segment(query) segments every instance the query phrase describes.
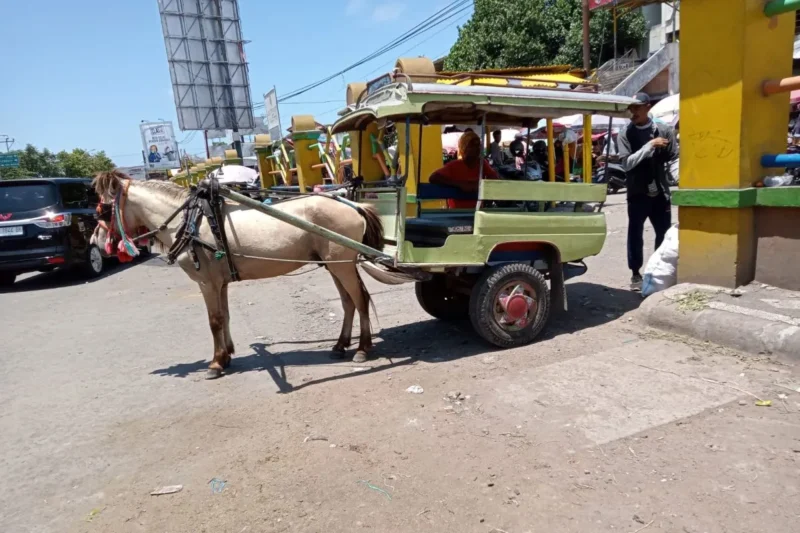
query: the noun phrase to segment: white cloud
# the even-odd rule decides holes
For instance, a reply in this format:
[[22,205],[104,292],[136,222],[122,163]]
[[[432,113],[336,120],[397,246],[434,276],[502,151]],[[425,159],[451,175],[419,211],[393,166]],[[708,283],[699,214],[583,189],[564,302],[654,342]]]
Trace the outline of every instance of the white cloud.
[[389,22],[397,19],[402,15],[406,8],[406,5],[401,3],[396,3],[396,0],[392,3],[387,3],[376,5],[371,16],[374,22]]
[[366,0],[348,0],[345,10],[347,15],[354,15],[359,14],[363,12],[366,6]]

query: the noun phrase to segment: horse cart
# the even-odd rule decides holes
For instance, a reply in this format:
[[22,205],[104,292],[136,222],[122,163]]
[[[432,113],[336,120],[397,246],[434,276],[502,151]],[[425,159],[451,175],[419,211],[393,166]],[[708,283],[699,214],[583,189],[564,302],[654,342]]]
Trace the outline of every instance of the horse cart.
[[[360,316],[359,346],[353,361],[364,361],[372,345],[369,312],[370,297],[355,265],[380,282],[392,284],[415,282],[417,299],[424,310],[440,320],[469,319],[477,333],[492,345],[508,348],[531,343],[546,325],[551,309],[566,309],[565,280],[587,271],[582,259],[600,253],[606,238],[605,216],[599,209],[585,210],[585,204],[601,204],[606,199],[606,185],[555,182],[554,158],[549,158],[549,181],[486,179],[481,146],[471,146],[480,164],[468,188],[429,184],[416,167],[414,188],[403,176],[368,184],[356,178],[346,189],[348,196],[322,191],[267,204],[207,179],[188,190],[171,183],[136,182],[117,172],[101,173],[94,182],[101,197],[114,200],[114,216],[109,234],[97,238],[116,240],[121,253],[137,254],[133,241],[152,236],[169,249],[168,260],[179,264],[190,278],[197,282],[205,300],[214,343],[214,357],[207,377],[219,377],[230,362],[235,347],[230,335],[227,288],[232,281],[280,276],[310,264],[323,264],[332,276],[343,302],[344,316],[340,337],[333,349],[334,356],[342,357],[350,343],[355,310]],[[359,143],[367,128],[384,128],[389,123],[417,126],[421,146],[423,129],[449,124],[473,124],[485,140],[488,125],[530,128],[543,118],[548,120],[571,113],[582,113],[590,126],[592,114],[622,116],[633,99],[599,93],[592,84],[563,86],[552,81],[463,75],[445,77],[431,74],[419,77],[395,71],[370,83],[355,103],[342,112],[329,134],[347,133]],[[410,134],[397,150],[404,150],[409,167]],[[149,231],[132,238],[127,234],[136,227]],[[554,140],[549,126],[549,153],[554,153]]]
[[[585,212],[582,203],[603,203],[607,189],[603,184],[481,180],[476,195],[442,185],[417,184],[417,198],[409,198],[403,182],[377,187],[363,186],[354,190],[354,201],[376,207],[385,231],[385,245],[381,251],[291,218],[273,208],[224,190],[223,195],[357,251],[375,264],[362,265],[371,276],[386,283],[415,282],[417,300],[425,311],[439,320],[470,319],[475,331],[489,343],[502,347],[513,347],[531,343],[546,325],[551,308],[566,309],[565,280],[586,271],[582,259],[600,253],[606,238],[605,215],[601,212]],[[598,93],[590,83],[577,88],[564,88],[552,83],[510,79],[505,87],[466,75],[453,78],[426,75],[420,83],[407,74],[389,74],[371,82],[358,102],[333,125],[330,132],[358,135],[375,121],[381,128],[388,122],[426,125],[430,127],[448,124],[474,124],[483,134],[488,124],[529,128],[540,120],[575,113],[621,116],[633,101],[629,98]],[[423,209],[422,201],[434,199],[475,200],[474,209]],[[416,203],[416,217],[407,216],[406,202]],[[553,145],[552,132],[548,142]]]

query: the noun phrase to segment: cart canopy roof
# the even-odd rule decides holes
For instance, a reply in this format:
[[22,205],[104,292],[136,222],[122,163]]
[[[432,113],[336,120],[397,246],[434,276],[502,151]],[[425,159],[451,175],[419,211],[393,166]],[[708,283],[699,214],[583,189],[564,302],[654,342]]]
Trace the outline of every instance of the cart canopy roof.
[[479,124],[484,116],[488,124],[501,126],[532,127],[542,118],[556,118],[571,114],[600,114],[608,116],[623,116],[629,105],[636,103],[633,98],[596,92],[596,86],[586,83],[561,83],[551,80],[538,82],[528,79],[507,78],[487,80],[485,76],[462,75],[458,77],[426,76],[417,81],[404,74],[390,74],[369,83],[366,90],[355,104],[340,112],[341,118],[333,125],[332,133],[365,129],[371,122],[378,122],[382,127],[387,121],[402,122],[408,119],[413,123],[436,124]]

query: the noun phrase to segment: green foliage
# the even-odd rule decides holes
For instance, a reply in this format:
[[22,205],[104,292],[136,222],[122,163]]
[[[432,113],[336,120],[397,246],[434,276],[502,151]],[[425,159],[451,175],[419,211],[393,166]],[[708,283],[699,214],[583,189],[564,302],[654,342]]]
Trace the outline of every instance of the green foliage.
[[112,160],[106,156],[105,152],[101,151],[93,153],[80,149],[75,149],[70,152],[63,151],[56,154],[47,149],[40,151],[35,146],[29,144],[23,150],[11,151],[20,155],[20,166],[16,168],[0,168],[0,179],[16,179],[34,177],[90,177],[100,171],[112,170],[115,166]]
[[75,149],[71,152],[62,151],[57,155],[62,164],[64,169],[64,175],[68,177],[89,177],[100,171],[112,170],[114,166],[113,162],[106,155],[104,151],[99,151],[94,154],[82,149]]
[[[459,29],[459,36],[445,61],[445,70],[464,71],[494,68],[507,68],[564,64],[582,66],[582,17],[580,0],[475,0],[474,14],[468,22]],[[613,57],[613,22],[610,10],[593,11],[590,26],[591,63],[595,68]],[[638,47],[648,32],[643,16],[637,12],[624,15],[618,19],[618,55],[629,49]]]

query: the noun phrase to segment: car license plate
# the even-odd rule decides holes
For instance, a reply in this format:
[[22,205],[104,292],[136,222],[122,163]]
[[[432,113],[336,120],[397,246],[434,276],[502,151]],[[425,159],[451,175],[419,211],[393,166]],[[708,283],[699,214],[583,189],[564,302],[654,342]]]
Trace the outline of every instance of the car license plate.
[[24,233],[22,226],[10,226],[8,227],[0,227],[0,237],[17,236],[22,236]]

